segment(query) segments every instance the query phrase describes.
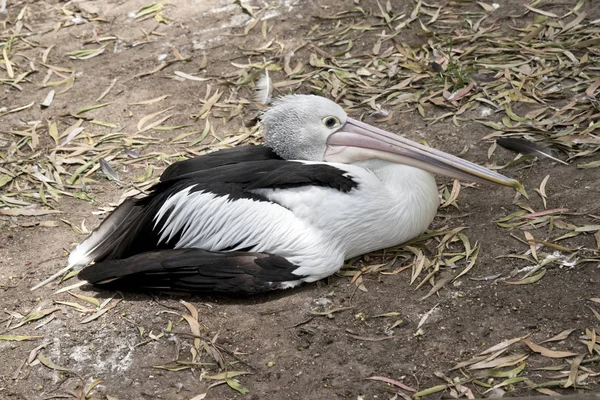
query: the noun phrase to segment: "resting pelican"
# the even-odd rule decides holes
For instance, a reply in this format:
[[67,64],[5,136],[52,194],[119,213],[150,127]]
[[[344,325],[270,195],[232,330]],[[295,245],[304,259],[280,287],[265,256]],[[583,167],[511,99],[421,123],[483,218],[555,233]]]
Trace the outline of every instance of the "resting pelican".
[[294,287],[304,282],[315,282],[338,271],[345,260],[369,252],[401,244],[423,233],[432,222],[439,204],[438,190],[432,173],[475,181],[488,181],[512,187],[520,186],[517,181],[457,157],[422,145],[350,118],[338,104],[324,98],[310,95],[295,95],[280,98],[261,116],[265,146],[249,146],[222,150],[174,164],[167,168],[149,196],[126,200],[85,240],[69,256],[69,266],[87,266],[77,275],[90,283],[124,288],[247,294]]

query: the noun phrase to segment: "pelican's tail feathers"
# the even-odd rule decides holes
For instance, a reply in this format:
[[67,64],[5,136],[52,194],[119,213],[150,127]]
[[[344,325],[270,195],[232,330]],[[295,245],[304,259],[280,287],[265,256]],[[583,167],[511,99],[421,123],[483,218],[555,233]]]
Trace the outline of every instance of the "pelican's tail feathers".
[[138,219],[143,208],[136,204],[136,198],[129,198],[120,205],[103,221],[99,227],[95,230],[71,252],[68,261],[68,267],[86,266],[93,261],[98,262],[104,260],[112,253],[114,254],[134,222]]
[[264,253],[242,252],[212,252],[200,249],[187,248],[150,251],[122,259],[109,260],[88,266],[79,272],[78,278],[92,284],[110,288],[132,291],[153,289],[163,291],[206,293],[222,293],[242,295],[248,295],[271,290],[288,288],[297,286],[307,277],[293,273],[298,267],[282,257]]

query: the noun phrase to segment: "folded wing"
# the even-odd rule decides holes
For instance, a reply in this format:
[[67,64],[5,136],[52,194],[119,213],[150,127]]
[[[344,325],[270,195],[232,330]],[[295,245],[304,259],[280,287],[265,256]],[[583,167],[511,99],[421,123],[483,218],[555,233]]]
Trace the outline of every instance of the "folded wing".
[[84,268],[79,274],[79,278],[97,285],[118,289],[160,290],[165,291],[191,292],[232,293],[246,295],[298,285],[302,277],[292,273],[297,267],[282,257],[268,254],[245,252],[211,252],[199,249],[178,249],[147,252],[124,259],[107,261]]

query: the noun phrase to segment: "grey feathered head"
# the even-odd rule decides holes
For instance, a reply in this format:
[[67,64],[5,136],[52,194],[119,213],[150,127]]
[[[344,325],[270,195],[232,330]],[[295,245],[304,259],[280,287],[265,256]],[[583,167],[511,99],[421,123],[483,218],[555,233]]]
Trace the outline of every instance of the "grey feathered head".
[[291,95],[276,99],[271,107],[264,112],[261,117],[265,144],[270,147],[280,156],[285,159],[299,159],[313,161],[323,161],[328,136],[345,124],[347,116],[341,107],[332,101],[325,98],[313,95]]

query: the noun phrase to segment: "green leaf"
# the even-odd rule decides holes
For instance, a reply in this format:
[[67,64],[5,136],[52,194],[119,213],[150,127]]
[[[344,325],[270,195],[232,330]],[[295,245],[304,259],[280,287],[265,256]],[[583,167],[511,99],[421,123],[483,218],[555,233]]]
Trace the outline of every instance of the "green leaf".
[[116,128],[118,128],[118,125],[102,121],[98,120],[91,120],[90,123],[101,126],[113,129]]
[[28,315],[24,317],[24,319],[15,325],[10,327],[9,330],[12,330],[24,325],[28,323],[33,321],[38,320],[56,311],[60,310],[60,308],[56,307],[54,308],[41,310],[39,311],[29,313]]
[[164,7],[166,3],[164,2],[160,2],[158,3],[154,3],[144,7],[139,10],[136,14],[135,18],[138,19],[151,14],[156,13],[162,10]]
[[4,174],[0,174],[0,188],[11,182],[13,178],[11,176]]
[[438,385],[418,392],[413,395],[414,398],[422,397],[445,390],[447,387],[447,385]]
[[246,375],[252,373],[245,371],[226,371],[213,375],[205,375],[204,374],[203,379],[217,380],[226,380],[232,378],[236,376]]
[[[77,50],[66,53],[73,59],[83,60],[92,58],[101,54],[105,51],[105,46],[101,46],[103,47],[93,49]],[[69,77],[68,79],[64,81],[68,81]],[[60,81],[64,83],[66,82]]]
[[518,366],[510,370],[506,371],[496,370],[490,370],[486,375],[490,377],[502,378],[504,377],[511,378],[515,377],[521,372],[522,372],[526,365],[526,364],[527,363],[523,362]]
[[83,114],[83,113],[96,109],[105,107],[114,103],[110,102],[106,102],[108,103],[105,103],[94,105],[89,106],[82,108],[75,113],[75,115]]
[[545,269],[539,273],[533,276],[514,282],[506,282],[506,284],[515,285],[519,285],[532,284],[538,281],[545,275],[546,271]]
[[40,353],[37,358],[42,364],[51,369],[60,371],[71,372],[70,370],[64,367],[59,366],[47,358],[41,353]]
[[578,163],[577,168],[582,169],[595,168],[600,167],[600,161],[595,161],[591,162],[583,164],[579,164]]
[[484,392],[485,393],[498,388],[522,382],[528,380],[528,378],[526,377],[515,377],[506,380],[496,385]]
[[232,379],[227,379],[226,381],[229,386],[233,389],[237,391],[242,394],[245,394],[249,392],[249,390],[241,385],[238,380]]
[[19,341],[34,340],[39,339],[44,337],[42,336],[29,336],[9,335],[0,335],[0,340],[11,341]]

